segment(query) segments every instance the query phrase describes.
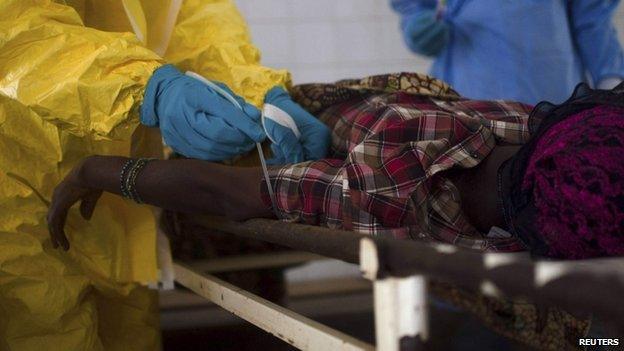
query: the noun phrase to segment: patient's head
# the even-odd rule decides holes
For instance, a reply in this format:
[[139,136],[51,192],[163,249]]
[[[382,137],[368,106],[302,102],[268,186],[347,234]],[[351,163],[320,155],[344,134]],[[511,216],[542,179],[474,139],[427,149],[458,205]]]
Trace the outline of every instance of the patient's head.
[[523,190],[528,190],[533,196],[535,228],[546,245],[548,256],[574,259],[601,256],[624,255],[624,109],[615,107],[601,106],[580,112],[552,125],[536,142],[534,150],[529,159],[522,183]]

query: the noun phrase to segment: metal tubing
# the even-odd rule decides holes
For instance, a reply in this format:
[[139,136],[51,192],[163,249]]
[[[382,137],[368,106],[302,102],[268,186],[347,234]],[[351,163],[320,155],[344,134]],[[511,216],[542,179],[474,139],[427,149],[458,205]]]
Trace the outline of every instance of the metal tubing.
[[305,251],[359,265],[359,240],[365,236],[352,232],[340,230],[333,230],[326,228],[265,219],[254,219],[243,222],[236,222],[224,220],[218,217],[204,216],[194,216],[192,222],[223,232],[235,234],[239,236],[260,240],[292,248],[298,250]]
[[[533,302],[551,304],[579,314],[589,313],[613,323],[624,331],[624,304],[619,302],[624,294],[624,260],[620,258],[608,258],[577,261],[556,261],[534,260],[525,253],[486,253],[468,250],[445,244],[431,244],[415,241],[384,238],[371,238],[377,247],[380,266],[376,278],[387,276],[404,277],[418,274],[481,292],[490,296],[513,298],[527,298]],[[352,263],[359,264],[359,242],[364,236],[351,232],[257,218],[243,223],[194,217],[195,222],[204,223],[211,228],[238,235],[270,242]]]
[[301,350],[318,351],[334,350],[339,351],[374,351],[372,346],[355,338],[321,324],[261,298],[215,277],[207,274],[199,274],[186,265],[176,262],[174,266],[177,282],[190,289],[197,294],[213,302],[221,307],[259,327]]

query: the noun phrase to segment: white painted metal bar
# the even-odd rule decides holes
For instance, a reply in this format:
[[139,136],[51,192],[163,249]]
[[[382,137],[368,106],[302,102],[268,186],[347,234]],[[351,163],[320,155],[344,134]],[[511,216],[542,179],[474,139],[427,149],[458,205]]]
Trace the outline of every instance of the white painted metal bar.
[[426,286],[426,279],[420,275],[403,278],[388,278],[374,281],[374,307],[377,350],[382,351],[397,351],[403,349],[402,345],[410,345],[414,347],[427,339],[428,333]]
[[396,301],[398,302],[396,311],[396,315],[399,321],[399,328],[400,336],[414,337],[423,341],[428,340],[429,332],[427,288],[427,281],[425,277],[421,275],[416,275],[410,277],[397,279],[396,290],[398,297]]
[[194,270],[206,273],[217,273],[271,268],[282,267],[306,263],[312,261],[325,259],[324,257],[310,253],[297,251],[287,251],[274,253],[225,257],[202,260],[195,260],[188,263]]
[[415,349],[422,345],[428,338],[428,316],[426,280],[423,275],[416,275],[400,278],[386,277],[382,279],[376,279],[380,268],[377,248],[373,240],[366,238],[360,241],[360,264],[364,277],[373,281],[375,323],[377,350],[382,351],[396,351],[407,348]]
[[373,346],[307,318],[232,285],[211,275],[203,275],[195,272],[190,268],[178,262],[174,262],[174,268],[176,281],[203,297],[215,303],[225,309],[302,350],[321,351],[333,350],[342,351],[374,350]]

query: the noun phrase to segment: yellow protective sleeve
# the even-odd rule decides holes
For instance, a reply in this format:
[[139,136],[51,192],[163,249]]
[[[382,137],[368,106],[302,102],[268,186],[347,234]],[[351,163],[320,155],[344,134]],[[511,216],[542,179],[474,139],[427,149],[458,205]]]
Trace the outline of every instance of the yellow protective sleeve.
[[44,0],[5,0],[0,2],[0,297],[0,350],[153,350],[159,348],[154,293],[135,283],[154,280],[156,276],[155,224],[151,211],[113,196],[102,196],[91,221],[82,220],[76,209],[71,211],[66,227],[72,247],[68,253],[51,249],[45,217],[53,188],[82,157],[94,154],[128,155],[131,149],[131,137],[138,126],[138,111],[144,88],[153,70],[162,64],[160,58],[142,46],[132,34],[103,32],[85,27],[76,11],[71,7]]
[[[277,85],[289,89],[291,82],[289,71],[271,69],[260,64],[260,51],[252,44],[246,23],[238,11],[233,0],[185,0],[182,5],[164,58],[182,69],[196,72],[209,79],[221,81],[226,84],[236,93],[242,96],[251,103],[260,107],[268,90]],[[143,0],[144,5],[150,0]]]

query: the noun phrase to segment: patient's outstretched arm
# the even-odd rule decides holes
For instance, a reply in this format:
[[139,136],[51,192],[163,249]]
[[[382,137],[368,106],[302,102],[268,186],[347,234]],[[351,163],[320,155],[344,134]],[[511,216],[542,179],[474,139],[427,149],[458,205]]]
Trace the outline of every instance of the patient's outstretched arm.
[[[136,179],[136,190],[145,203],[171,210],[189,213],[200,213],[222,215],[238,220],[256,217],[268,217],[272,214],[262,201],[260,188],[262,173],[261,168],[252,168],[232,167],[194,159],[179,159],[175,160],[155,160],[148,163]],[[84,218],[89,219],[94,211],[98,199],[103,191],[121,195],[120,174],[124,165],[129,159],[125,157],[105,156],[93,156],[86,159],[71,171],[55,190],[47,217],[50,233],[54,247],[62,246],[66,250],[70,247],[63,229],[69,208],[80,201],[80,212]]]

